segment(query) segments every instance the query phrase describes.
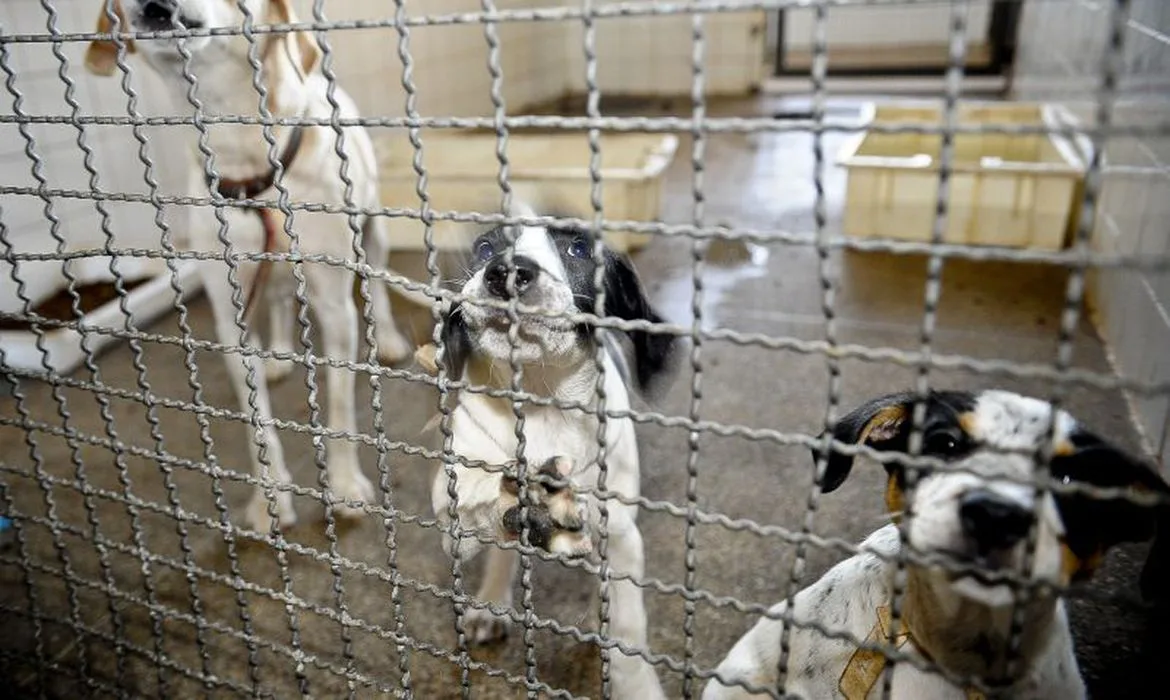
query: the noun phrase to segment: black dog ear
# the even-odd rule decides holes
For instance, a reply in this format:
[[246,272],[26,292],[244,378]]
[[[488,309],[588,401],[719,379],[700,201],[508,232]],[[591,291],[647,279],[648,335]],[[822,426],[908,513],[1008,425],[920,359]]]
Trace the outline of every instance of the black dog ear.
[[[633,265],[626,257],[607,251],[605,278],[605,315],[629,321],[642,320],[654,323],[661,323],[665,320],[654,310],[645,294]],[[669,373],[679,339],[672,334],[634,330],[626,332],[633,346],[635,363],[635,376],[640,392],[644,395],[652,394],[657,385],[656,380]]]
[[441,336],[443,344],[442,365],[447,373],[448,378],[454,381],[458,381],[462,378],[466,363],[472,352],[472,343],[462,311],[461,303],[456,303],[443,313],[443,326],[441,332]]
[[[833,437],[836,441],[849,444],[865,444],[876,449],[892,449],[907,440],[914,397],[911,393],[898,393],[888,395],[866,402],[838,420],[833,428]],[[854,456],[831,449],[821,485],[822,492],[828,493],[835,490],[845,481],[852,469]],[[814,463],[818,462],[821,452],[819,447],[813,447]]]
[[[1051,474],[1058,483],[1075,483],[1109,489],[1120,489],[1132,494],[1162,495],[1162,503],[1153,505],[1137,502],[1125,495],[1097,495],[1079,491],[1054,494],[1065,530],[1065,543],[1075,559],[1075,569],[1079,579],[1091,575],[1108,550],[1117,544],[1148,541],[1156,535],[1161,539],[1170,536],[1164,529],[1170,518],[1166,512],[1170,506],[1165,499],[1170,496],[1170,488],[1154,467],[1130,455],[1087,431],[1077,430],[1057,451],[1051,462]],[[1154,559],[1165,555],[1166,543],[1155,547],[1143,573],[1143,587],[1170,568],[1170,564]]]

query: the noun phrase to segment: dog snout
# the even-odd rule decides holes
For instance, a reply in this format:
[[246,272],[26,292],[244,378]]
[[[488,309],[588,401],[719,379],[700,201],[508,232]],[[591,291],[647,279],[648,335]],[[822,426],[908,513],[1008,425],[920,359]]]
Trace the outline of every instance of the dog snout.
[[507,279],[510,267],[515,267],[515,278],[514,287],[517,297],[522,296],[531,286],[537,278],[539,273],[539,268],[533,260],[523,256],[513,256],[511,266],[501,256],[494,259],[484,271],[484,284],[489,294],[500,299],[508,299]]
[[141,24],[155,31],[169,30],[177,28],[197,29],[202,27],[202,22],[184,16],[179,12],[177,0],[146,0],[140,4],[139,14]]
[[961,525],[965,534],[974,542],[981,552],[1006,549],[1017,543],[1025,537],[1034,519],[1034,513],[1029,508],[992,492],[979,490],[970,492],[961,498],[959,512]]

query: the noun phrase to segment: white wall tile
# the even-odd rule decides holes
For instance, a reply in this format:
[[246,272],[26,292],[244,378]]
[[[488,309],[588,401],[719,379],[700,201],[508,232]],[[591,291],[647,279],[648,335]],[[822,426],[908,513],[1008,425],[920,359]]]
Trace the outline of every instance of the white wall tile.
[[[1096,94],[1108,37],[1104,3],[1029,3],[1024,6],[1019,35],[1015,87],[1017,97],[1065,102],[1088,125],[1095,107],[1086,97]],[[1120,136],[1111,138],[1105,147],[1109,167],[1128,166],[1107,172],[1103,181],[1094,248],[1105,252],[1167,254],[1170,243],[1170,138]],[[1116,269],[1095,274],[1092,298],[1102,318],[1102,333],[1115,352],[1119,373],[1143,383],[1170,379],[1170,281],[1165,274]],[[1170,4],[1159,0],[1134,0],[1126,36],[1118,103],[1112,119],[1116,127],[1163,124],[1170,118],[1170,70]],[[1153,452],[1162,451],[1170,404],[1165,397],[1151,398],[1132,396],[1134,412]]]

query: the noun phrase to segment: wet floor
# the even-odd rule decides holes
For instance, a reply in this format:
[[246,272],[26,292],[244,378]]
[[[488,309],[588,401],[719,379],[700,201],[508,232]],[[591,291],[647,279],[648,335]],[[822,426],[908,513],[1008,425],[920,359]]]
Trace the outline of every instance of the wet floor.
[[[294,497],[300,519],[283,553],[234,528],[250,490],[229,473],[215,480],[201,464],[246,471],[247,428],[220,411],[181,410],[194,396],[181,347],[148,342],[141,347],[144,376],[135,371],[131,347],[115,347],[97,361],[103,393],[24,382],[21,401],[0,398],[3,419],[31,422],[32,430],[0,427],[0,470],[21,523],[31,569],[26,575],[10,549],[0,570],[0,668],[9,688],[66,698],[119,685],[135,696],[230,696],[255,686],[274,696],[386,696],[407,683],[418,698],[458,698],[463,667],[449,652],[455,645],[449,564],[428,521],[432,464],[397,445],[382,455],[370,443],[360,446],[365,472],[381,487],[383,513],[328,533],[320,504],[307,494]],[[703,251],[701,327],[729,332],[701,344],[701,418],[718,424],[783,433],[816,433],[828,406],[830,369],[840,373],[840,406],[909,387],[919,371],[905,359],[922,346],[926,260],[917,256],[816,250],[806,245],[713,243]],[[1034,265],[950,261],[943,268],[942,290],[930,343],[938,355],[1051,364],[1067,278],[1060,270]],[[705,224],[814,231],[813,141],[807,134],[712,135],[707,145]],[[752,431],[705,432],[699,441],[697,506],[704,511],[798,531],[804,522],[811,479],[809,454]],[[721,597],[768,605],[784,596],[795,553],[780,537],[716,524],[695,526],[696,586],[710,594],[695,604],[693,662],[710,669],[754,620]],[[1098,578],[1071,604],[1078,654],[1095,697],[1126,697],[1150,681],[1166,650],[1165,632],[1137,605],[1135,576],[1143,548],[1116,551]],[[658,505],[639,516],[647,549],[647,576],[666,585],[646,592],[652,652],[684,659],[686,607],[675,589],[686,575],[686,521],[666,505],[687,506],[687,430],[652,420],[638,424],[645,496]],[[372,436],[383,427],[390,441],[433,448],[438,438],[422,431],[438,402],[428,385],[394,376],[377,381],[385,414],[376,426],[370,382],[358,379],[361,433]],[[692,245],[688,239],[657,239],[634,258],[647,286],[670,322],[692,323]],[[881,473],[860,469],[840,491],[819,499],[811,527],[819,534],[856,542],[882,523]],[[601,666],[596,647],[546,628],[531,632],[536,677],[577,696],[599,697]],[[592,578],[560,565],[538,563],[533,574],[536,615],[585,630],[592,624]],[[526,649],[519,629],[502,645],[472,651],[468,679],[477,698],[522,697]],[[1134,447],[1137,442],[1121,395],[1073,387],[1067,406],[1087,424]],[[673,224],[692,221],[690,142],[684,137],[665,184],[664,218]],[[1045,396],[1049,385],[1036,379],[985,375],[962,368],[931,370],[934,385],[975,389],[994,386]],[[237,407],[219,356],[196,350],[201,402],[232,412]],[[281,433],[296,483],[315,487],[317,471],[311,437],[290,427]],[[273,391],[279,417],[298,425],[310,423],[304,376],[297,372]],[[826,134],[824,188],[827,231],[839,226],[845,174],[830,164],[841,137]],[[688,416],[693,376],[685,361],[672,389],[645,410],[666,416]],[[1086,321],[1073,338],[1076,367],[1109,373],[1106,351]],[[881,351],[882,361],[851,355],[831,363],[817,348],[825,341]],[[202,299],[192,302],[190,323],[197,338],[214,339],[209,311]],[[400,319],[420,341],[430,337],[430,313],[401,308]],[[842,556],[838,551],[810,550],[805,580],[810,581]],[[825,275],[835,283],[832,322],[826,323],[822,282]],[[735,103],[714,109],[737,115],[770,108],[765,103]],[[682,696],[683,674],[660,670],[670,696]],[[421,257],[399,253],[393,265],[421,275]],[[173,316],[149,329],[168,336],[180,333]],[[467,567],[463,586],[474,588],[480,571],[478,561]],[[132,398],[147,386],[150,405]]]

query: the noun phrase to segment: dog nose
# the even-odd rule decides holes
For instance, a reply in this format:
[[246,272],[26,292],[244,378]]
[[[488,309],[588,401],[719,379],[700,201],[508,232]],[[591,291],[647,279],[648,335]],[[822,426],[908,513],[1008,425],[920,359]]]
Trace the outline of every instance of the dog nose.
[[[487,290],[491,295],[500,299],[508,299],[507,280],[510,267],[502,256],[496,258],[489,264],[484,273],[484,284]],[[528,289],[538,276],[539,269],[535,262],[526,257],[514,255],[512,261],[512,265],[515,269],[515,292],[518,297]]]
[[176,7],[174,0],[146,0],[141,7],[142,16],[146,19],[157,22],[169,22],[175,13]]
[[966,494],[961,498],[959,513],[961,525],[964,533],[974,541],[981,551],[1003,549],[1014,545],[1026,536],[1034,518],[1033,512],[1029,508],[987,491],[974,491]]
[[182,16],[178,11],[178,3],[174,0],[147,0],[140,5],[140,22],[152,30],[157,31],[171,30],[177,28],[197,29],[203,27],[201,22]]

